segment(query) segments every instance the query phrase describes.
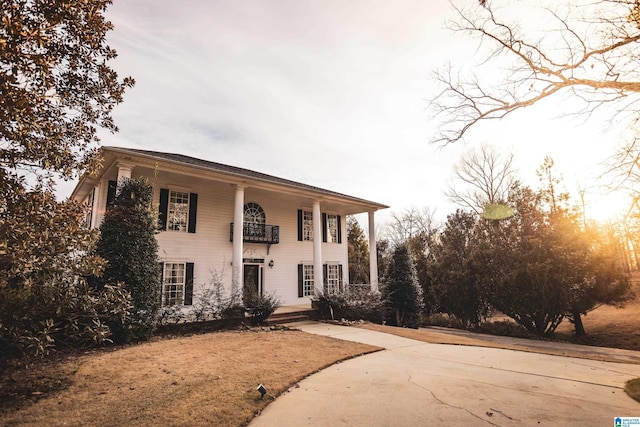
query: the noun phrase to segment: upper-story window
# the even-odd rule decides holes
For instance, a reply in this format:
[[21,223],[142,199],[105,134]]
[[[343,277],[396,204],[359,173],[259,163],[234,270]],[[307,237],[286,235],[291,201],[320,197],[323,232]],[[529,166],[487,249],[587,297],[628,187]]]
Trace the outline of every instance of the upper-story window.
[[197,209],[198,195],[195,193],[191,193],[183,190],[162,188],[160,190],[158,228],[161,230],[167,230],[194,233],[196,232]]
[[186,232],[187,228],[189,212],[189,192],[175,191],[171,190],[169,194],[168,219],[167,226],[168,230],[181,231]]
[[266,216],[264,211],[261,206],[256,203],[251,202],[244,205],[244,221],[245,235],[255,237],[257,236],[264,237],[265,233]]
[[327,214],[326,216],[327,238],[327,242],[334,243],[339,243],[338,234],[338,215],[332,214]]
[[261,206],[253,202],[245,204],[244,209],[244,223],[263,224],[263,226],[266,222],[266,216],[264,211]]
[[313,241],[313,215],[311,211],[302,211],[302,223],[303,221],[302,228],[303,228],[302,233],[302,241]]

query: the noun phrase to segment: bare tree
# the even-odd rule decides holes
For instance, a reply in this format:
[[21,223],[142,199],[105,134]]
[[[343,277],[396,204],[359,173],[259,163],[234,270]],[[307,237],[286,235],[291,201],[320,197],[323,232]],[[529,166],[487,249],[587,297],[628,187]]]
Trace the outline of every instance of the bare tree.
[[400,212],[391,212],[391,219],[387,225],[385,234],[394,247],[401,244],[405,244],[411,239],[418,236],[432,236],[437,228],[435,224],[434,211],[427,207],[419,209],[413,207]]
[[[523,24],[533,24],[527,21],[515,22],[508,20],[508,7],[503,8],[499,1],[479,1],[466,10],[453,5],[458,17],[448,26],[455,31],[468,33],[480,40],[484,56],[468,75],[452,67],[438,71],[435,76],[444,89],[433,99],[432,106],[442,119],[439,135],[434,140],[439,143],[451,143],[462,139],[471,127],[484,120],[502,118],[516,110],[536,104],[547,98],[565,95],[570,99],[583,101],[571,112],[588,118],[593,112],[606,106],[611,108],[612,117],[626,114],[626,119],[638,119],[636,104],[640,98],[640,3],[636,0],[580,0],[548,2],[546,27],[527,31],[520,30]],[[518,16],[527,16],[526,7],[534,7],[541,2],[528,1],[510,5],[520,9]]]
[[514,156],[512,152],[500,152],[490,145],[484,144],[465,153],[459,162],[454,168],[454,175],[445,194],[452,202],[464,209],[470,209],[480,215],[487,204],[497,204],[507,200],[509,190],[516,179],[516,174],[513,164]]

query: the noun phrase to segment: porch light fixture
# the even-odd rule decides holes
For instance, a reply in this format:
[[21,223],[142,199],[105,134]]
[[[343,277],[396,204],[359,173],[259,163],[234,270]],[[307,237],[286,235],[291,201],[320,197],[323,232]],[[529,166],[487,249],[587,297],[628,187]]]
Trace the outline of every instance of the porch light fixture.
[[269,267],[272,268],[274,267],[274,262],[272,258],[268,264]]
[[259,384],[258,388],[257,386],[257,391],[259,391],[261,395],[260,399],[263,399],[264,395],[267,393],[267,389],[261,384]]

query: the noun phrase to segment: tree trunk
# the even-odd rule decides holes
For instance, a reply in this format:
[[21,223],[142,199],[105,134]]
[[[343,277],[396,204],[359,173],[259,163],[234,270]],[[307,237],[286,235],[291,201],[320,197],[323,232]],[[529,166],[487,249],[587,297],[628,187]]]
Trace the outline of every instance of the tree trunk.
[[396,310],[396,326],[400,326],[399,327],[403,326],[403,317],[404,319],[403,310],[399,307],[397,307]]
[[575,329],[575,336],[578,337],[582,337],[586,335],[586,333],[581,317],[581,313],[576,311],[575,310],[572,314],[573,318],[573,321]]

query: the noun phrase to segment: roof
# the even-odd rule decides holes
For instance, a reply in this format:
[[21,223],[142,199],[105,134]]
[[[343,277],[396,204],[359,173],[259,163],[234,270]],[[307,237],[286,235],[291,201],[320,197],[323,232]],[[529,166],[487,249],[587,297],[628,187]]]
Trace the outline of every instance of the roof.
[[343,199],[347,199],[357,203],[369,205],[377,209],[384,209],[389,207],[389,206],[314,186],[282,178],[267,174],[247,169],[196,158],[180,154],[128,148],[105,146],[102,150],[128,155],[134,155],[143,157],[153,160],[160,160],[178,165],[193,167],[240,178],[245,178],[271,184],[275,184],[291,188],[308,191],[326,196],[335,197]]

